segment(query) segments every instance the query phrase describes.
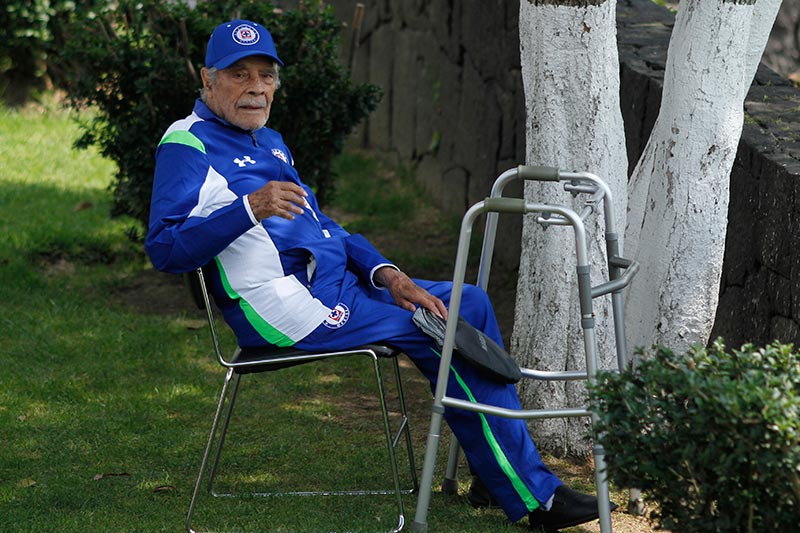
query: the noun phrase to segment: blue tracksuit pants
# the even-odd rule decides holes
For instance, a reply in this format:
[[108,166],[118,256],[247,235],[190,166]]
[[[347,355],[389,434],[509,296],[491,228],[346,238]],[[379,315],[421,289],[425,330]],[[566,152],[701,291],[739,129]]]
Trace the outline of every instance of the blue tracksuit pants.
[[[509,419],[447,407],[444,417],[463,449],[473,473],[478,475],[512,521],[520,520],[530,511],[547,502],[562,482],[543,463],[530,436],[524,420]],[[352,279],[347,289],[342,292],[343,306],[350,314],[339,328],[322,325],[297,344],[297,348],[307,350],[334,349],[377,342],[385,342],[402,349],[431,383],[431,390],[435,391],[440,354],[432,340],[412,322],[412,313],[397,306],[388,291],[374,289]],[[510,408],[521,408],[515,386],[497,383],[481,375],[471,366],[454,357],[448,387],[448,396]],[[502,346],[502,339],[492,306],[485,292],[475,286],[465,285],[459,314]],[[452,283],[413,280],[449,305]]]

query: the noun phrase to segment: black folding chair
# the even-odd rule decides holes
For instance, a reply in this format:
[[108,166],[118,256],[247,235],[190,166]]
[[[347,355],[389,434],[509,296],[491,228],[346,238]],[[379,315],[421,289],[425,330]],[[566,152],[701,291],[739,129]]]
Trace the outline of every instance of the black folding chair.
[[[380,495],[395,494],[398,511],[398,523],[393,532],[403,530],[405,519],[402,495],[418,491],[418,482],[398,361],[399,351],[386,345],[378,344],[331,352],[309,352],[293,349],[253,349],[237,347],[229,361],[223,356],[213,310],[204,278],[202,268],[186,275],[185,279],[197,306],[206,312],[214,349],[219,363],[227,369],[220,397],[192,496],[186,520],[186,530],[193,533],[192,519],[203,478],[207,475],[207,489],[213,497],[254,496],[313,496],[336,495]],[[391,489],[351,490],[324,490],[251,493],[247,494],[222,493],[214,491],[214,483],[242,375],[274,371],[291,366],[346,356],[367,356],[373,363],[381,408],[393,485]],[[390,360],[394,369],[401,419],[396,431],[392,429],[389,417],[381,367],[381,358]],[[411,487],[402,489],[396,452],[398,444],[404,437],[411,473]],[[213,450],[213,460],[208,464]]]

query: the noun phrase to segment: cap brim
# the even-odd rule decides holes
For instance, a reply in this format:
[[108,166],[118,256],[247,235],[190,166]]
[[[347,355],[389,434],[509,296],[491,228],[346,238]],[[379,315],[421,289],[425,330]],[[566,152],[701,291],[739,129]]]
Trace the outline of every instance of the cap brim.
[[222,70],[229,67],[238,61],[246,57],[257,56],[266,57],[274,61],[283,68],[284,63],[276,56],[261,52],[255,51],[240,51],[235,53],[225,56],[216,62],[216,64],[208,66]]

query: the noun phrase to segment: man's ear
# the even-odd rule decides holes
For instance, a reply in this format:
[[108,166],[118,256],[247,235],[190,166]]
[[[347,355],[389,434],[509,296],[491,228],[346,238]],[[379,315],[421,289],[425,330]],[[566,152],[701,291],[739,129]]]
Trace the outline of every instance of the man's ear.
[[211,84],[207,73],[207,69],[206,67],[202,67],[200,72],[201,74],[201,78],[203,83],[203,87],[205,90],[209,90],[211,88]]

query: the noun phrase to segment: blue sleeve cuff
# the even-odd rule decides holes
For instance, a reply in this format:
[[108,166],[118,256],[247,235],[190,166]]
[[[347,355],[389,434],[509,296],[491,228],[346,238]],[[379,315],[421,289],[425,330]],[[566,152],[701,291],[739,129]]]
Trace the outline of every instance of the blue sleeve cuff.
[[242,197],[243,199],[244,206],[254,226],[260,223],[259,222],[252,211],[251,206],[249,202],[249,195],[246,194]]
[[374,276],[377,271],[378,270],[383,267],[389,267],[399,271],[401,270],[395,265],[390,263],[383,263],[375,266],[370,272],[370,281],[373,286],[377,289],[381,290],[385,290],[386,288],[385,286],[379,283],[375,280]]

